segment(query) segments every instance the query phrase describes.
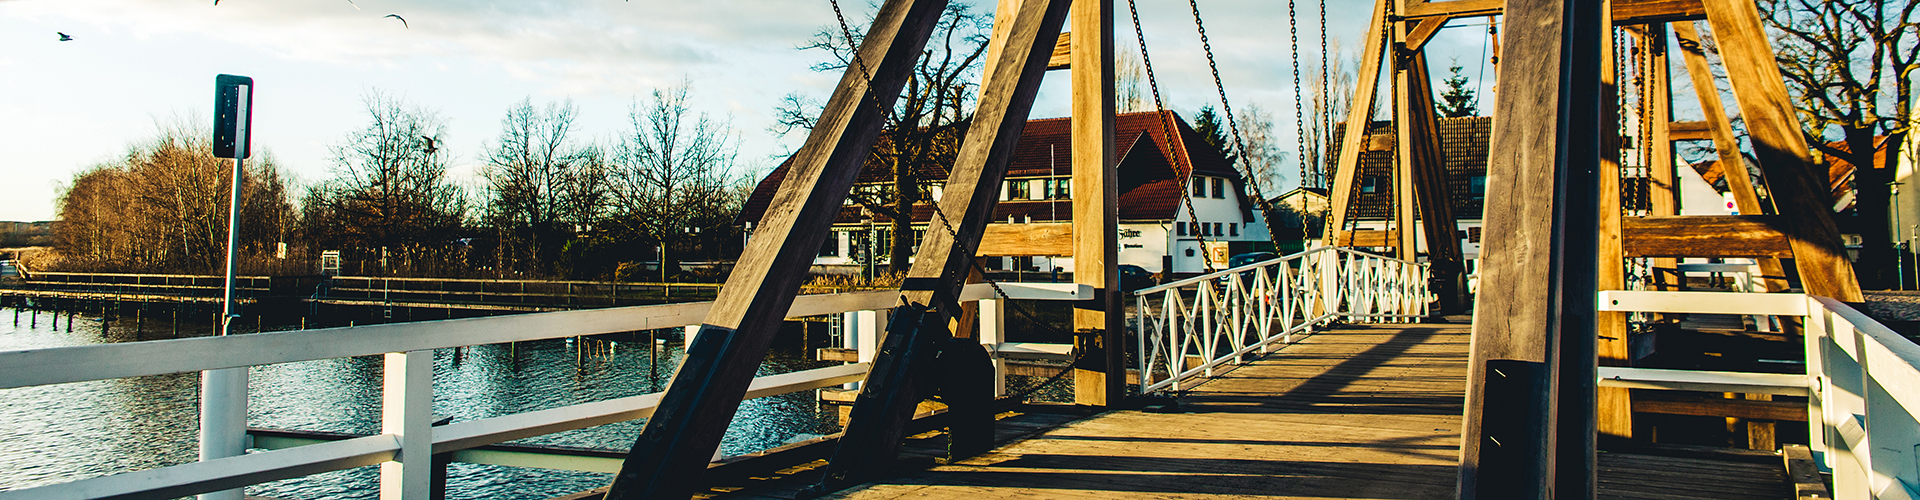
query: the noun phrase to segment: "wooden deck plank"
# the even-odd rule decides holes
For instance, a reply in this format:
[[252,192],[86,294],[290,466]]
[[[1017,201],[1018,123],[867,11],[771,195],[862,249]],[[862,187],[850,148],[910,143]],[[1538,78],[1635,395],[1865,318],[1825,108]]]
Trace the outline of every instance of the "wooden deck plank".
[[[855,499],[932,498],[979,500],[1006,498],[1047,498],[1112,500],[1136,498],[1371,498],[1398,499],[1453,498],[1455,488],[1469,331],[1465,325],[1421,324],[1390,327],[1349,327],[1314,335],[1251,363],[1217,369],[1215,378],[1194,385],[1180,395],[1178,408],[1112,411],[1078,419],[1069,415],[1033,415],[1006,420],[999,434],[1029,434],[984,455],[838,492],[834,497]],[[1766,464],[1745,460],[1601,453],[1599,457],[1600,498],[1659,500],[1710,498],[1789,498],[1783,470]],[[797,487],[747,489],[725,498],[788,498]],[[909,450],[936,445],[937,438],[907,446]],[[810,473],[799,473],[792,479],[806,483]]]

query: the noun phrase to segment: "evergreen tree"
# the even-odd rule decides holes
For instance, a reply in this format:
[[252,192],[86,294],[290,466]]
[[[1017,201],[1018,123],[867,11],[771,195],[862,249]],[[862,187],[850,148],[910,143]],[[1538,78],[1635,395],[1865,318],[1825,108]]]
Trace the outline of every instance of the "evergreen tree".
[[1474,90],[1467,87],[1468,79],[1462,73],[1463,67],[1456,64],[1448,69],[1452,75],[1443,82],[1447,88],[1441,95],[1444,102],[1437,104],[1437,110],[1443,117],[1460,117],[1477,116],[1477,96]]
[[1203,105],[1194,116],[1193,127],[1204,142],[1222,152],[1229,164],[1234,164],[1238,159],[1238,152],[1234,149],[1231,141],[1227,136],[1227,131],[1221,117],[1216,113],[1211,105]]

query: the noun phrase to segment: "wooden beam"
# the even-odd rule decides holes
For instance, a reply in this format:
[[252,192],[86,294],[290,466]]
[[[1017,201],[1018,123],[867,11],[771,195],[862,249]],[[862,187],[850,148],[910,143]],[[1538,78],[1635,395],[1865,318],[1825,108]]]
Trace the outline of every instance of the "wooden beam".
[[[1613,3],[1611,10],[1616,25],[1622,26],[1704,19],[1706,14],[1700,0],[1632,0]],[[1411,19],[1430,18],[1453,18],[1503,14],[1504,4],[1503,0],[1454,0],[1441,2],[1423,1],[1410,2],[1403,17]]]
[[1344,232],[1337,238],[1341,246],[1366,247],[1391,247],[1397,236],[1394,231],[1370,230],[1353,230]]
[[[1623,139],[1619,133],[1607,133],[1600,136],[1599,154],[1598,197],[1596,291],[1626,289],[1625,262],[1622,246],[1622,190],[1620,153]],[[1600,438],[1617,443],[1632,438],[1632,421],[1628,389],[1599,386],[1596,390],[1596,429]],[[1631,360],[1628,343],[1629,333],[1626,312],[1596,312],[1596,353],[1600,366],[1630,366]],[[1620,92],[1616,64],[1618,47],[1614,45],[1612,36],[1605,36],[1601,42],[1600,96],[1603,101],[1600,123],[1606,128],[1615,128],[1622,122],[1618,102]],[[1611,35],[1613,30],[1610,24],[1603,31]]]
[[1427,243],[1427,251],[1434,292],[1439,298],[1440,311],[1450,314],[1465,311],[1464,269],[1458,228],[1451,202],[1453,196],[1448,181],[1444,151],[1441,146],[1430,76],[1424,54],[1415,53],[1404,76],[1406,103],[1398,114],[1407,125],[1402,140],[1405,153],[1401,157],[1409,160],[1419,218]]
[[1125,396],[1123,316],[1118,280],[1117,231],[1118,176],[1114,149],[1113,0],[1073,0],[1071,22],[1071,114],[1072,182],[1075,250],[1074,257],[1075,282],[1092,286],[1098,298],[1074,305],[1074,329],[1085,356],[1074,372],[1075,402],[1082,405],[1105,406],[1119,405]]
[[1395,145],[1397,139],[1396,134],[1390,133],[1384,133],[1380,134],[1368,134],[1365,141],[1362,152],[1383,152],[1392,151]]
[[[1730,192],[1733,196],[1736,208],[1740,214],[1756,215],[1764,213],[1746,166],[1716,85],[1698,33],[1692,22],[1680,22],[1672,26],[1697,96]],[[1780,278],[1764,280],[1764,286],[1770,293],[1788,289],[1784,276],[1784,267],[1778,256],[1759,260],[1763,275]]]
[[[953,319],[961,316],[960,290],[972,270],[979,238],[993,217],[1000,187],[1043,77],[1047,60],[1068,11],[1068,0],[1024,0],[991,77],[985,79],[992,85],[981,92],[973,123],[961,145],[941,199],[901,288],[891,327],[850,413],[845,433],[837,445],[821,484],[827,492],[856,483],[891,462],[898,454],[906,428],[918,403],[932,390],[919,381],[942,380],[942,393],[970,393],[968,383],[991,384],[990,376],[975,379],[930,377],[935,363],[949,363],[960,352],[932,352],[953,336]],[[991,367],[959,364],[960,370]],[[961,448],[979,446],[977,437]]]
[[1707,121],[1676,121],[1669,123],[1665,129],[1669,141],[1713,140],[1715,136],[1713,127]]
[[1830,213],[1825,172],[1814,163],[1795,112],[1755,3],[1750,0],[1705,0],[1706,11],[1759,164],[1769,181],[1770,193],[1780,214],[1788,221],[1789,235],[1802,285],[1808,294],[1830,297],[1845,302],[1861,302],[1865,300]]
[[1658,216],[1625,218],[1623,222],[1623,247],[1626,258],[1657,257],[1791,257],[1791,251],[1784,228],[1786,221],[1776,216],[1742,216]]
[[1408,32],[1403,40],[1401,49],[1407,52],[1419,52],[1437,31],[1450,21],[1453,17],[1439,17],[1413,21],[1418,23]]
[[1804,422],[1808,420],[1807,404],[1803,402],[1783,402],[1766,400],[1734,399],[1711,397],[1689,398],[1684,399],[1670,398],[1635,397],[1633,401],[1633,410],[1637,413],[1722,417],[1748,419],[1792,421]]
[[1074,252],[1073,239],[1073,223],[1032,223],[1028,224],[988,224],[982,237],[976,255],[982,257],[1025,256],[1072,256]]
[[856,55],[862,62],[847,69],[789,170],[760,225],[711,308],[653,416],[648,421],[612,483],[606,499],[685,498],[702,485],[696,479],[709,462],[776,334],[829,230],[881,130],[886,113],[898,96],[947,4],[942,0],[888,0],[878,11]]
[[1395,22],[1393,32],[1396,49],[1389,54],[1393,64],[1392,96],[1395,114],[1393,122],[1399,153],[1393,166],[1393,189],[1392,218],[1398,237],[1394,243],[1397,258],[1412,261],[1418,258],[1417,212],[1414,164],[1417,154],[1413,151],[1415,138],[1410,127],[1415,106],[1411,101],[1414,91],[1410,67],[1416,54],[1402,50],[1409,38],[1410,22]]
[[[1363,140],[1368,138],[1382,62],[1386,55],[1384,47],[1387,0],[1377,0],[1357,73],[1357,78],[1346,119],[1333,181],[1328,186],[1331,198],[1331,220],[1324,233],[1330,238],[1347,230],[1349,208],[1355,191]],[[1329,244],[1337,244],[1329,239]]]
[[1071,68],[1071,54],[1070,33],[1061,33],[1058,37],[1053,49],[1052,54],[1047,67],[1048,70],[1067,69]]
[[1499,81],[1490,146],[1477,318],[1500,318],[1474,322],[1457,492],[1461,499],[1591,497],[1594,440],[1596,268],[1599,136],[1616,132],[1601,122],[1600,67],[1604,2],[1585,0],[1508,0],[1504,6],[1509,43],[1502,47]]

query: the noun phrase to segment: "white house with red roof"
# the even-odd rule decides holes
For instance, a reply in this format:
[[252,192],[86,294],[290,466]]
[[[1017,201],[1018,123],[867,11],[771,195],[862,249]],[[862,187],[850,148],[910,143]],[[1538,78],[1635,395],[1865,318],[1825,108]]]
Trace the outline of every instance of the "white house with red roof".
[[[1117,114],[1115,124],[1119,182],[1120,262],[1158,273],[1171,266],[1175,274],[1202,273],[1211,258],[1215,268],[1223,267],[1230,255],[1269,247],[1266,224],[1242,178],[1219,150],[1210,146],[1175,112]],[[1068,118],[1029,120],[1012,159],[994,216],[997,222],[1016,224],[1072,221],[1071,185],[1072,163]],[[849,202],[837,219],[830,237],[815,262],[817,272],[858,272],[868,252],[879,254],[877,262],[887,263],[891,220]],[[1011,271],[1049,273],[1058,267],[1062,273],[1072,269],[1071,257],[991,258],[988,267]],[[758,222],[784,177],[787,167],[784,163],[761,181],[743,209],[741,222]],[[884,166],[871,165],[861,175],[854,189],[878,189],[890,185],[891,177]],[[913,214],[916,241],[932,215],[931,206],[919,205]],[[928,187],[937,201],[943,186],[937,180]],[[927,177],[945,177],[944,169]]]

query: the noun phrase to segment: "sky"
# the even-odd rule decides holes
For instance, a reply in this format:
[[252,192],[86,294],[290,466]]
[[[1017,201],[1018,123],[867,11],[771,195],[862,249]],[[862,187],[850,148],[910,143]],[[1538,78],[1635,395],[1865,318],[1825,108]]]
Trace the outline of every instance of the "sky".
[[[781,96],[796,92],[823,101],[840,75],[810,70],[825,54],[795,49],[834,18],[828,0],[547,0],[220,0],[0,0],[0,220],[47,220],[55,217],[57,197],[77,172],[116,159],[172,122],[210,128],[214,76],[223,73],[254,77],[253,149],[272,158],[297,182],[320,182],[332,176],[329,149],[367,121],[362,98],[375,90],[435,111],[447,120],[448,132],[440,141],[453,153],[452,178],[476,186],[483,151],[498,133],[507,107],[529,97],[537,104],[570,99],[580,109],[577,129],[585,140],[608,141],[629,127],[628,108],[655,89],[690,81],[692,108],[728,121],[738,133],[742,174],[762,174],[804,139],[768,132]],[[1283,150],[1295,143],[1287,3],[1271,0],[1212,0],[1200,5],[1229,98],[1236,110],[1255,103],[1273,113]],[[1147,43],[1167,105],[1189,117],[1199,106],[1219,103],[1187,2],[1176,0],[1138,0]],[[1480,71],[1486,46],[1483,26],[1443,29],[1427,47],[1437,81],[1456,60],[1476,88],[1491,88],[1493,70]],[[1327,17],[1329,34],[1357,53],[1372,2],[1335,0]],[[1064,116],[1068,110],[1067,73],[1050,72],[1033,111],[1034,118]],[[1302,58],[1318,61],[1319,18],[1314,3],[1298,5]],[[1116,48],[1137,51],[1125,2],[1116,2]],[[878,4],[844,0],[850,21],[869,18]],[[990,16],[994,1],[953,0]],[[1484,20],[1456,20],[1455,25],[1476,25]]]

